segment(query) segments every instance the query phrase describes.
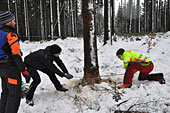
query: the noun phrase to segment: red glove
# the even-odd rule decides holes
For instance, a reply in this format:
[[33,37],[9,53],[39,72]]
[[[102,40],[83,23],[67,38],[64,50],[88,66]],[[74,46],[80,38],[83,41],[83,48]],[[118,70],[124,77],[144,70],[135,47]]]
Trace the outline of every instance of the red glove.
[[21,73],[24,75],[30,75],[28,71],[26,70]]
[[26,80],[26,83],[29,83],[31,77],[28,71],[26,70],[22,72],[23,75]]

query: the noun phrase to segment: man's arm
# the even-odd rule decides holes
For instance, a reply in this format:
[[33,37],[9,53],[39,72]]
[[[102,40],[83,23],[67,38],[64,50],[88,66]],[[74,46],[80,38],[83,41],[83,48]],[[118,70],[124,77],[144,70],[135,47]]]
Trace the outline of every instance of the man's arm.
[[21,53],[18,39],[18,35],[15,33],[11,32],[7,34],[7,38],[9,45],[11,49],[13,59],[18,68],[20,72],[23,72],[25,70],[25,66],[23,62],[21,57]]
[[41,63],[44,65],[50,70],[54,73],[58,74],[60,77],[64,77],[65,76],[64,73],[59,70],[55,65],[56,64],[53,64],[52,60],[51,62],[49,58],[42,56],[40,59]]
[[61,57],[55,57],[55,59],[54,59],[57,64],[64,73],[68,73],[68,71],[66,67],[60,58]]
[[123,54],[123,56],[124,68],[127,69],[127,67],[130,61],[131,63],[132,60],[131,55],[128,53],[127,53]]

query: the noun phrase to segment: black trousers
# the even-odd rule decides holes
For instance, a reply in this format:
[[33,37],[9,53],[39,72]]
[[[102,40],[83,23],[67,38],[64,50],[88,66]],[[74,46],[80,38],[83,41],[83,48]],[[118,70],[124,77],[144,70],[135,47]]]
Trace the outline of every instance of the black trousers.
[[18,69],[14,63],[3,63],[5,64],[0,63],[0,75],[2,82],[2,89],[0,103],[0,113],[17,113],[17,112],[19,108],[21,97],[21,74]]
[[[37,87],[41,81],[40,75],[39,74],[35,68],[31,67],[28,65],[26,65],[28,69],[29,74],[30,73],[33,80],[33,81],[30,86],[28,93],[27,91],[26,99],[31,100],[33,99],[34,93]],[[47,74],[53,84],[56,89],[60,89],[62,86],[59,81],[55,75],[55,73],[54,73],[47,68],[43,69],[39,69],[39,71],[41,71],[46,74]]]

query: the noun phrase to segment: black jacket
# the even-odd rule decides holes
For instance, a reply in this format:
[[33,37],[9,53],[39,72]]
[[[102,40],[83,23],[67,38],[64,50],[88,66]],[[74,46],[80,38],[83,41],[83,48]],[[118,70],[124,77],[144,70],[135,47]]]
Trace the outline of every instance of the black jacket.
[[[26,65],[26,66],[30,67],[29,66],[34,68],[38,70],[40,70],[47,69],[47,68],[54,73],[58,74],[59,76],[64,77],[64,73],[68,73],[68,70],[67,69],[60,58],[59,57],[55,57],[53,54],[52,55],[50,50],[51,46],[49,46],[44,49],[41,49],[32,53],[31,53],[24,58],[24,61]],[[60,71],[53,63],[54,60],[56,63],[60,68],[63,72]]]

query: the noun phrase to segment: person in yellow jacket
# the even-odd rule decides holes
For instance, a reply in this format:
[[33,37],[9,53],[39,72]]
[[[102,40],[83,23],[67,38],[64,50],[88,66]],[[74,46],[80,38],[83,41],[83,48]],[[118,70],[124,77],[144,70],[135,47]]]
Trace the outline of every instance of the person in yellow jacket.
[[150,58],[147,57],[137,52],[129,50],[125,50],[121,48],[116,52],[117,57],[122,60],[123,60],[124,64],[124,67],[126,71],[125,70],[123,85],[118,86],[118,88],[130,88],[132,85],[132,81],[133,77],[137,70],[138,71],[140,72],[139,75],[138,79],[139,81],[146,80],[153,81],[157,81],[161,84],[165,84],[165,80],[163,76],[163,73],[148,74],[153,70],[154,66],[154,65]]

